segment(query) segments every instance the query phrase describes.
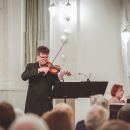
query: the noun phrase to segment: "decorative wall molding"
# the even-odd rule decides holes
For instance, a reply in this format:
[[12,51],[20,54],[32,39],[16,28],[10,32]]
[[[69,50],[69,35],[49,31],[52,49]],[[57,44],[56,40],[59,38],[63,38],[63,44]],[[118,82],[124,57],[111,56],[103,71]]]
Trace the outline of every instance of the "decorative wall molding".
[[16,87],[13,82],[13,80],[6,79],[4,80],[5,79],[0,79],[0,91],[27,91],[27,87],[28,88],[26,84],[21,84],[21,85]]

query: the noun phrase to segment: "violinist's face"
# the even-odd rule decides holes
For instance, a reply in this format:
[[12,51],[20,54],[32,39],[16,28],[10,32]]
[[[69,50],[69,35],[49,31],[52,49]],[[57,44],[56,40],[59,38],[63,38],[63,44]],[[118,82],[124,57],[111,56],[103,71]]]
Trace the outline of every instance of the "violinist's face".
[[41,66],[45,65],[48,61],[48,54],[40,53],[38,56],[38,61],[40,66]]

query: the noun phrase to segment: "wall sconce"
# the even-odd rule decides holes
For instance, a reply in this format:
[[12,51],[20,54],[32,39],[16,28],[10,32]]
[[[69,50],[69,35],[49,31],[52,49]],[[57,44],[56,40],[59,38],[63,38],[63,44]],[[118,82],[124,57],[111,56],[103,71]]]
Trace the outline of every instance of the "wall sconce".
[[65,23],[69,23],[71,20],[71,22],[75,22],[76,20],[76,15],[77,17],[76,12],[76,3],[74,2],[70,3],[70,0],[65,0],[65,2],[61,1],[58,1],[60,2],[56,5],[54,1],[55,0],[52,0],[49,8],[50,16],[53,17],[56,15],[58,16],[60,22]]
[[128,15],[127,9],[128,1],[126,0],[124,2],[123,0],[124,8],[124,13],[123,11],[124,15],[124,19],[125,23],[124,29],[121,34],[122,39],[125,45],[127,45],[128,42],[130,37],[130,25]]
[[71,10],[71,5],[69,1],[70,0],[68,0],[65,6],[65,12],[66,12],[65,16],[66,14],[65,19],[68,23],[70,20],[71,15],[70,15],[72,8]]
[[57,8],[53,0],[52,3],[49,8],[50,15],[52,16],[52,17],[56,15],[57,11]]
[[66,28],[68,29],[64,29],[64,33],[68,38],[70,34],[70,29]]

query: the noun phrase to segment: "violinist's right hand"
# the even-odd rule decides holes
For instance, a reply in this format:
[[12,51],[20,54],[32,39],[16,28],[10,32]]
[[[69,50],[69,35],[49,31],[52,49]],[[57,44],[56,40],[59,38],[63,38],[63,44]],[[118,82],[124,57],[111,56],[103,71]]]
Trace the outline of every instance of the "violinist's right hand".
[[38,69],[38,73],[43,72],[46,74],[47,74],[50,69],[48,68],[50,67],[41,67],[39,68]]

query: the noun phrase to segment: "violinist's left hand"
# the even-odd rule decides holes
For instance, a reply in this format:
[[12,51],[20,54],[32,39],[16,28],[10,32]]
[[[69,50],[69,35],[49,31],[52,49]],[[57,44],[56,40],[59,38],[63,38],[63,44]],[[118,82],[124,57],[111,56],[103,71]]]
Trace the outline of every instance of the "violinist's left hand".
[[59,75],[58,75],[60,80],[64,81],[64,77],[65,75],[70,76],[71,76],[71,73],[68,71],[61,70],[59,73]]

